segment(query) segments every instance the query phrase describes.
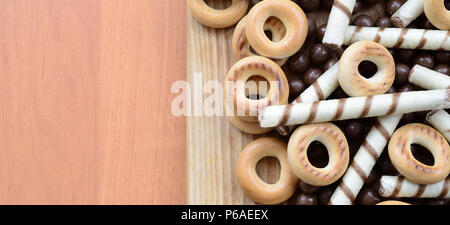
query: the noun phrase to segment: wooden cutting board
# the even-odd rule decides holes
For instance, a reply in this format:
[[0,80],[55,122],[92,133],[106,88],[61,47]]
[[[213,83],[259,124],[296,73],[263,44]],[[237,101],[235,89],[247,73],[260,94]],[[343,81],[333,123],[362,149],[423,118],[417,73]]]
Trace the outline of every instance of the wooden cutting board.
[[[253,140],[262,136],[245,134],[232,126],[226,117],[218,117],[192,116],[187,118],[187,204],[255,204],[243,192],[239,185],[235,174],[236,162],[242,149]],[[216,29],[208,28],[198,23],[188,11],[187,18],[187,81],[193,84],[194,73],[202,73],[203,84],[210,80],[223,82],[225,76],[228,71],[237,60],[232,54],[231,43],[234,27],[223,29]],[[275,182],[279,177],[279,163],[271,158],[260,162],[257,168],[257,172],[263,180]],[[323,11],[307,14],[316,19],[317,26],[326,23],[328,19],[328,12]],[[374,18],[384,14],[384,8],[379,4],[370,9],[366,9],[362,13],[370,15]],[[223,1],[214,3],[223,8]],[[295,76],[300,76],[300,74],[287,74],[288,77]],[[207,98],[210,94],[204,94],[203,98]],[[275,136],[271,132],[268,136]]]

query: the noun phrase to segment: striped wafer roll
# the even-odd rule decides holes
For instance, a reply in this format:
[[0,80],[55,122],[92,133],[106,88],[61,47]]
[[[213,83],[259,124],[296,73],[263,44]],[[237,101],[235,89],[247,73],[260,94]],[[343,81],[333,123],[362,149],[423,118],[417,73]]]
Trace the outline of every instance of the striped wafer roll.
[[403,177],[393,176],[382,176],[381,180],[380,178],[379,194],[384,197],[390,197],[394,198],[399,197],[424,198],[450,198],[450,191],[449,193],[450,185],[450,179],[446,177],[446,179],[436,183],[427,185],[414,183],[408,180]]
[[414,84],[425,89],[439,89],[450,88],[450,77],[446,75],[427,68],[420,65],[415,65],[411,70],[409,77],[409,81]]
[[[335,64],[323,74],[310,86],[299,95],[292,103],[292,104],[313,102],[323,100],[330,96],[339,86],[338,77],[338,66],[339,62]],[[280,126],[275,129],[282,135],[286,136],[294,130],[295,126]]]
[[369,40],[380,43],[382,45],[388,48],[419,49],[432,50],[450,50],[450,31],[444,30],[431,30],[417,29],[395,28],[373,27],[365,27],[349,26],[346,31],[344,44],[349,45],[362,40]]
[[309,123],[352,119],[357,118],[381,116],[385,115],[406,113],[446,108],[450,108],[450,89],[438,89],[440,90],[406,92],[371,96],[346,98],[340,99],[320,101],[309,103],[301,103],[285,105],[270,106],[259,109],[258,118],[261,127],[274,127],[282,125],[291,125]]
[[356,0],[335,0],[333,5],[329,16],[327,28],[322,42],[329,47],[335,49],[339,48],[343,44],[346,30],[349,25],[354,7]]
[[[409,76],[409,81],[413,84],[426,89],[437,89],[450,88],[450,77],[446,75],[427,68],[419,65],[415,65],[412,69]],[[436,110],[428,113],[426,118],[429,123],[434,127],[445,137],[447,141],[450,141],[450,115],[444,110]]]
[[365,140],[353,159],[353,160],[346,172],[340,184],[331,197],[329,204],[332,205],[348,205],[352,204],[373,168],[377,160],[383,151],[391,136],[403,115],[397,114],[378,118],[368,134]]
[[394,26],[403,28],[407,26],[424,12],[424,0],[409,0],[404,4],[392,15],[391,20],[394,25]]
[[436,110],[438,111],[433,111],[427,114],[426,120],[443,135],[446,139],[446,140],[450,142],[450,115],[444,110]]

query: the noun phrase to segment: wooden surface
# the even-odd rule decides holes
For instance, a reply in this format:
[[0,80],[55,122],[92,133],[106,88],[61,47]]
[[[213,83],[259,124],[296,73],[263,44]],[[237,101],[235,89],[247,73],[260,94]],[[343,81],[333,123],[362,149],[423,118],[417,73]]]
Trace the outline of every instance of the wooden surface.
[[176,80],[185,80],[186,22],[186,10],[185,1],[173,0],[0,0],[0,204],[185,204],[185,118],[175,118],[170,114],[171,84]]
[[[238,183],[235,174],[236,162],[242,149],[249,143],[260,136],[246,134],[241,132],[232,126],[226,117],[187,117],[187,204],[255,204],[243,192]],[[187,49],[187,78],[192,83],[194,73],[202,73],[204,82],[211,80],[223,81],[227,72],[237,60],[233,57],[231,49],[231,39],[234,27],[223,29],[213,29],[202,26],[188,12]],[[262,179],[271,182],[277,181],[279,174],[279,165],[276,160],[262,160],[256,170]],[[323,11],[308,14],[316,19],[317,26],[326,23],[328,16],[328,12]],[[361,11],[372,16],[383,14],[384,8],[379,4],[372,8]],[[297,74],[287,74],[287,76],[300,76]],[[312,44],[306,43],[306,48]],[[205,99],[210,95],[204,94]],[[217,7],[224,7],[218,3]],[[274,136],[275,132],[268,135]]]

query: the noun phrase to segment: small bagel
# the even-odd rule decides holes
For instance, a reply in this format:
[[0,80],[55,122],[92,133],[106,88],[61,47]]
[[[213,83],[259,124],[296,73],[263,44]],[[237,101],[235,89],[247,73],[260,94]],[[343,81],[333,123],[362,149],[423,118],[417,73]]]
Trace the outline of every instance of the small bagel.
[[411,205],[411,204],[400,201],[390,200],[386,201],[384,201],[377,204],[375,205]]
[[[404,126],[395,131],[390,140],[388,147],[388,151],[390,159],[395,168],[404,176],[411,181],[418,184],[430,184],[435,183],[447,177],[450,171],[450,148],[448,143],[440,133],[429,126],[417,123],[412,123]],[[434,158],[434,165],[430,166],[426,165],[415,159],[411,151],[411,144],[419,144],[427,148],[432,154]]]
[[[347,140],[344,134],[338,127],[331,123],[319,123],[317,124],[304,125],[297,128],[292,135],[288,144],[288,158],[290,166],[296,175],[303,181],[309,184],[317,186],[325,186],[333,183],[339,179],[345,172],[349,163],[349,148]],[[308,146],[314,141],[319,141],[327,148],[329,156],[329,162],[327,166],[323,168],[318,168],[312,165],[308,159],[307,152]]]
[[[308,31],[308,25],[305,13],[303,11],[297,4],[291,1],[268,0],[264,0],[255,5],[250,11],[247,17],[246,28],[246,33],[248,41],[255,51],[263,56],[276,59],[283,59],[293,55],[304,45]],[[286,34],[281,41],[275,42],[269,39],[264,32],[264,26],[266,22],[271,17],[276,17],[282,22],[286,29]]]
[[[287,79],[282,69],[274,62],[266,58],[259,56],[251,56],[239,60],[230,70],[226,76],[225,81],[225,101],[230,110],[234,109],[237,114],[232,114],[238,116],[242,120],[253,122],[258,122],[257,115],[259,108],[277,104],[286,104],[289,96],[289,88]],[[254,100],[247,98],[244,86],[243,86],[251,77],[257,75],[258,75],[265,79],[269,82],[269,89],[266,96],[262,99]],[[278,88],[271,86],[275,84],[279,87]]]
[[[385,47],[373,41],[360,41],[353,44],[346,49],[340,59],[339,66],[338,80],[340,85],[347,95],[354,97],[383,94],[387,92],[394,82],[395,76],[395,63],[393,57]],[[378,71],[370,78],[366,78],[361,75],[358,70],[359,64],[366,60],[371,61],[378,67]]]
[[[298,179],[291,170],[288,163],[286,149],[286,144],[280,140],[275,138],[268,137],[255,140],[245,147],[238,158],[236,170],[238,181],[244,192],[251,199],[256,202],[264,204],[277,204],[285,201],[291,197],[295,192],[297,188]],[[269,184],[263,181],[256,173],[256,166],[259,161],[266,157],[274,157],[278,159],[280,164],[280,179],[274,184]]]
[[248,8],[249,2],[248,0],[232,0],[231,6],[225,9],[221,10],[216,9],[212,8],[205,3],[204,0],[187,0],[187,5],[193,16],[198,22],[206,26],[214,28],[224,28],[229,27],[237,23],[245,14]]
[[[248,42],[246,34],[245,35],[246,16],[241,19],[241,20],[236,26],[233,34],[232,41],[232,49],[235,57],[239,59],[244,58],[250,56],[254,56],[255,54],[251,52],[251,47]],[[278,41],[284,37],[286,30],[280,20],[274,17],[270,17],[264,25],[264,31],[271,31],[272,35],[272,41]],[[280,66],[282,66],[287,62],[288,58],[282,59],[274,59],[273,61]]]
[[444,0],[424,0],[424,10],[425,14],[428,19],[433,25],[439,29],[444,30],[450,30],[450,11],[446,9]]

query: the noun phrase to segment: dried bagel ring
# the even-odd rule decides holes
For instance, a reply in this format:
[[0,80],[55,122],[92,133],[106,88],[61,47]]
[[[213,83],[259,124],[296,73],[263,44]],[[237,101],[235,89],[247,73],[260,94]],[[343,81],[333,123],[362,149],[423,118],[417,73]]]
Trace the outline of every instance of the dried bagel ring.
[[[412,123],[404,126],[395,131],[390,140],[388,147],[389,156],[394,166],[404,177],[413,182],[419,184],[430,184],[435,183],[447,177],[450,172],[450,148],[448,143],[440,133],[427,125],[416,123]],[[411,144],[419,144],[425,147],[430,151],[434,158],[434,165],[430,166],[426,165],[414,158],[414,157],[411,151]]]
[[377,204],[375,205],[411,205],[411,204],[400,201],[392,200],[387,200],[389,201],[384,201]]
[[[295,192],[297,187],[298,179],[291,170],[288,163],[286,149],[286,144],[280,140],[275,138],[268,137],[255,140],[245,147],[238,158],[236,170],[238,181],[243,190],[246,195],[256,202],[264,204],[277,204],[285,201],[291,197]],[[269,184],[263,181],[256,173],[256,166],[259,161],[266,157],[274,157],[278,159],[280,164],[280,179],[274,184]]]
[[446,9],[444,0],[424,0],[424,8],[425,14],[429,21],[436,27],[442,30],[450,30],[450,10]]
[[214,28],[224,28],[229,27],[237,23],[245,14],[248,8],[249,2],[248,0],[232,0],[231,6],[225,9],[221,10],[212,8],[205,3],[204,0],[187,0],[187,5],[193,16],[197,21],[206,26]]
[[[241,20],[236,26],[233,34],[232,43],[232,49],[235,57],[239,59],[256,55],[252,53],[250,44],[248,42],[247,37],[245,33],[245,27],[247,18],[245,15]],[[274,17],[270,17],[264,25],[264,31],[271,31],[272,35],[272,41],[279,41],[285,36],[286,30],[284,26],[279,19]],[[282,59],[274,59],[273,61],[280,66],[282,66],[287,62],[288,58]]]
[[[339,179],[345,172],[349,163],[349,148],[347,140],[342,131],[335,125],[331,123],[319,123],[317,124],[304,125],[297,128],[292,135],[288,144],[288,158],[290,166],[296,175],[303,181],[309,184],[319,186],[325,186],[333,183]],[[308,146],[314,141],[319,141],[326,147],[329,155],[329,162],[327,166],[323,168],[318,168],[314,166],[309,162],[307,154]]]
[[[277,59],[283,59],[291,56],[297,52],[304,44],[308,31],[308,25],[305,13],[303,11],[297,4],[291,1],[268,0],[264,0],[254,6],[250,11],[247,17],[246,28],[246,32],[247,38],[251,46],[260,54],[267,57]],[[282,22],[286,29],[286,34],[283,39],[277,42],[271,41],[264,32],[264,25],[270,17],[276,17]]]
[[[289,89],[287,79],[282,69],[274,62],[269,59],[259,56],[251,56],[239,60],[230,70],[226,76],[225,81],[225,85],[226,91],[225,96],[226,106],[230,109],[232,113],[231,115],[237,116],[242,120],[252,122],[257,122],[257,113],[260,108],[277,104],[286,104],[289,96]],[[250,99],[246,96],[244,85],[251,77],[257,75],[268,81],[269,84],[267,93],[264,98],[256,100]]]
[[[387,92],[394,82],[395,76],[395,63],[393,57],[385,47],[373,41],[360,41],[353,44],[346,49],[341,57],[339,65],[339,71],[338,75],[339,83],[344,91],[346,93],[350,96],[355,97],[383,94]],[[361,62],[365,61],[365,60],[373,62],[377,66],[378,70],[371,78],[364,78],[359,72],[359,66]]]

